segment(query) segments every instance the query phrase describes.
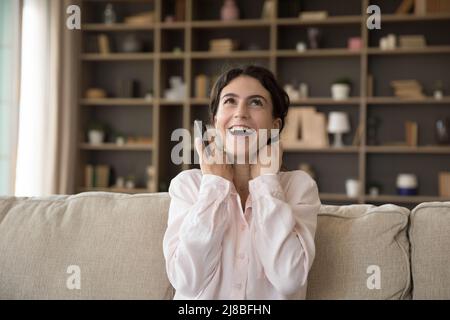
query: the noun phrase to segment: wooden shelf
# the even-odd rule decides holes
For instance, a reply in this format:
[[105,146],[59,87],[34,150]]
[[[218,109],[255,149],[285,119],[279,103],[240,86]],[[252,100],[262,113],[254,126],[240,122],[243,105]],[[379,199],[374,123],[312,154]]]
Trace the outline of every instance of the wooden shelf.
[[266,58],[270,58],[270,51],[262,50],[258,51],[243,51],[221,52],[204,51],[196,52],[189,53],[189,57],[193,59],[235,59],[240,58],[249,59]]
[[276,24],[280,26],[284,26],[307,25],[327,25],[350,24],[361,24],[363,20],[363,17],[359,15],[351,15],[347,16],[330,16],[325,19],[320,20],[316,20],[308,19],[308,20],[297,18],[280,18],[276,20]]
[[376,104],[380,105],[389,104],[408,105],[415,104],[450,104],[450,97],[444,97],[441,99],[436,99],[432,97],[426,97],[423,99],[402,99],[395,97],[368,97],[367,99],[367,103],[370,104],[376,105]]
[[173,100],[161,99],[157,102],[162,106],[181,106],[185,104],[188,100],[187,99],[179,100]]
[[310,153],[358,153],[359,151],[359,147],[357,146],[345,146],[341,148],[335,148],[331,147],[323,148],[310,148],[298,147],[286,145],[283,142],[283,151],[286,152]]
[[341,100],[335,100],[330,97],[312,97],[307,99],[299,100],[293,100],[291,101],[291,105],[295,106],[310,105],[358,105],[362,102],[360,97],[350,97],[349,99]]
[[114,143],[106,143],[98,145],[94,145],[86,143],[82,143],[81,145],[80,143],[80,149],[85,150],[106,151],[149,151],[153,150],[153,144],[132,144],[118,145]]
[[177,53],[171,52],[161,52],[163,53],[159,54],[159,57],[164,60],[182,60],[187,56],[186,53],[182,52]]
[[184,30],[187,26],[186,22],[179,22],[175,21],[173,22],[165,22],[157,23],[157,26],[164,30],[165,29],[171,30],[172,29],[177,29]]
[[191,27],[199,29],[200,28],[214,29],[221,28],[243,28],[266,27],[270,27],[271,23],[270,20],[256,19],[242,19],[234,21],[210,20],[200,21],[199,20],[190,22]]
[[436,196],[411,196],[389,195],[385,195],[373,196],[367,195],[365,196],[365,200],[366,202],[389,203],[419,203],[423,202],[446,201],[450,201],[450,196],[449,198]]
[[154,102],[151,100],[142,99],[134,98],[106,98],[104,99],[81,99],[80,104],[84,106],[152,106]]
[[383,14],[382,13],[381,18],[382,23],[389,22],[412,22],[427,21],[450,20],[450,14],[429,14],[425,15],[405,14]]
[[355,56],[359,57],[362,53],[362,51],[356,50],[351,50],[344,48],[332,48],[328,49],[309,49],[301,52],[294,50],[278,50],[276,53],[277,57],[284,58],[308,57],[337,57],[342,56],[346,57],[351,56]]
[[209,105],[210,100],[208,99],[210,98],[193,98],[189,99],[189,104],[192,105]]
[[144,61],[148,60],[152,61],[155,57],[153,53],[113,53],[105,55],[105,54],[90,53],[86,53],[81,55],[81,59],[84,61]]
[[366,50],[367,54],[374,55],[392,55],[415,54],[443,54],[450,53],[450,46],[427,46],[423,48],[398,48],[391,50],[382,50],[379,48],[369,48]]
[[152,30],[155,28],[155,24],[144,25],[119,23],[113,24],[94,23],[91,23],[87,24],[83,24],[82,27],[82,31],[97,32],[121,31],[147,31]]
[[411,154],[409,153],[418,154],[450,154],[450,146],[419,146],[415,147],[403,146],[366,146],[366,152],[371,153],[400,153]]

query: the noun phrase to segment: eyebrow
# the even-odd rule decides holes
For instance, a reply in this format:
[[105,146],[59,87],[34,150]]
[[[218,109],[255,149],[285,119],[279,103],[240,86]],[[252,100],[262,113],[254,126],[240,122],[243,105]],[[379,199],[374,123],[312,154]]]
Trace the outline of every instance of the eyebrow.
[[[247,97],[246,98],[246,99],[257,98],[262,98],[266,103],[268,102],[266,98],[260,95],[251,95]],[[235,97],[239,98],[240,97],[236,94],[232,93],[227,93],[229,94],[225,94],[221,99],[223,99],[227,97]]]

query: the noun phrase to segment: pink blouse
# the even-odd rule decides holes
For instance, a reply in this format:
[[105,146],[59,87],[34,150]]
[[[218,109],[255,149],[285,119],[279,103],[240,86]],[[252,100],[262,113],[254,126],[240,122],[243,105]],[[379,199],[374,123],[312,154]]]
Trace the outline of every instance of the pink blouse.
[[300,170],[269,175],[263,175],[249,181],[249,193],[243,213],[240,197],[235,188],[233,183],[219,176],[208,174],[203,175],[199,168],[182,172],[171,181],[169,192],[171,199],[167,229],[163,241],[163,247],[168,277],[176,291],[175,299],[274,299],[305,298],[306,294],[307,277],[315,255],[314,239],[320,202],[316,183],[308,174]]

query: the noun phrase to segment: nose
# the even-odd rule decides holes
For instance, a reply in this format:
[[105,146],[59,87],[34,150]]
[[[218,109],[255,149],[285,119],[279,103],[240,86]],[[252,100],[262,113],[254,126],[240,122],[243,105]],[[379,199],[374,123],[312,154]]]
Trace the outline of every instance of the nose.
[[242,118],[246,119],[249,117],[247,105],[246,104],[243,100],[239,102],[238,106],[234,115],[234,118]]

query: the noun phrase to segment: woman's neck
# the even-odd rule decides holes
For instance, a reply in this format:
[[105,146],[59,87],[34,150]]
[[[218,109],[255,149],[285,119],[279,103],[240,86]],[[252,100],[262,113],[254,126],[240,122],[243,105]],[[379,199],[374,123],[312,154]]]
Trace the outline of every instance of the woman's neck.
[[249,164],[236,164],[233,166],[234,170],[234,175],[233,182],[235,186],[237,191],[240,195],[242,194],[247,195],[248,191],[248,183],[251,179],[251,175],[250,166]]

